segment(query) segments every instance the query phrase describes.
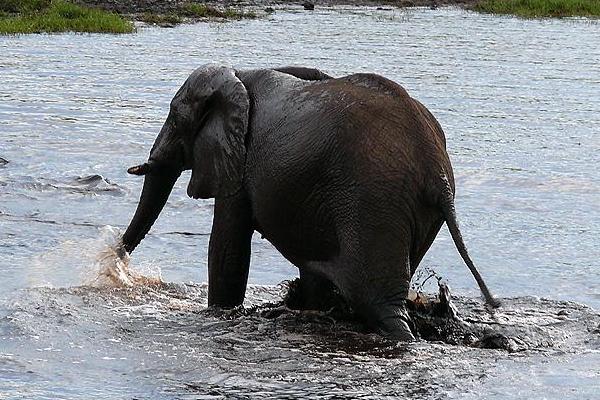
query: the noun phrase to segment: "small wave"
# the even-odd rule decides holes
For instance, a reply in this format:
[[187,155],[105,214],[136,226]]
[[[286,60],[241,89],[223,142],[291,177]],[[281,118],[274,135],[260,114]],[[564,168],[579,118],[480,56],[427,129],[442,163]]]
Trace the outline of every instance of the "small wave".
[[[500,174],[492,170],[479,170],[477,171],[463,172],[457,178],[461,187],[470,187],[487,186],[491,187],[498,186],[515,188],[519,189],[524,188],[529,190],[534,189],[538,191],[549,192],[582,193],[594,193],[598,192],[598,184],[588,177],[566,176],[544,176],[540,177],[530,176],[523,174]],[[512,168],[508,171],[522,172],[522,170]]]
[[[517,359],[509,352],[519,351],[518,362],[512,364],[516,374],[527,373],[529,366],[597,350],[600,346],[600,316],[589,308],[573,303],[527,298],[504,299],[504,306],[492,317],[484,310],[478,300],[460,297],[455,299],[459,315],[468,325],[481,327],[487,346],[450,345],[441,341],[423,341],[411,344],[400,344],[367,331],[363,325],[352,319],[341,319],[330,313],[291,310],[282,303],[287,286],[248,286],[246,306],[231,310],[207,310],[207,286],[203,284],[162,283],[158,286],[135,285],[105,288],[84,286],[62,289],[39,288],[27,290],[11,310],[8,318],[0,323],[9,323],[8,336],[32,341],[33,351],[18,350],[22,361],[42,357],[63,373],[86,374],[108,380],[110,374],[127,377],[126,382],[154,386],[170,393],[171,397],[220,395],[229,398],[266,396],[270,398],[310,397],[319,398],[439,398],[440,393],[450,390],[472,391],[492,376],[498,362],[513,362]],[[509,351],[490,350],[482,347],[502,348]],[[77,359],[79,364],[69,364],[70,359]],[[513,340],[512,349],[504,343]]]
[[57,185],[56,188],[70,190],[76,192],[101,194],[102,193],[113,195],[122,195],[126,193],[126,189],[115,183],[114,183],[100,175],[94,174],[93,175],[79,176],[74,178],[72,184]]
[[30,181],[22,182],[16,182],[15,186],[41,192],[54,190],[77,194],[107,195],[114,196],[122,196],[127,193],[127,189],[97,174],[81,176],[71,178],[67,181],[44,178],[31,178]]

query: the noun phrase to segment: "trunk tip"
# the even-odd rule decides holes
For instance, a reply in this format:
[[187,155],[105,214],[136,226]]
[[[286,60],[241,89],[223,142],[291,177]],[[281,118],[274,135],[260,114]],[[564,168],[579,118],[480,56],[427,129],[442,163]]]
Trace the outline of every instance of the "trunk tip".
[[116,250],[117,255],[120,259],[124,259],[129,252],[127,250],[125,244],[121,242],[117,247]]

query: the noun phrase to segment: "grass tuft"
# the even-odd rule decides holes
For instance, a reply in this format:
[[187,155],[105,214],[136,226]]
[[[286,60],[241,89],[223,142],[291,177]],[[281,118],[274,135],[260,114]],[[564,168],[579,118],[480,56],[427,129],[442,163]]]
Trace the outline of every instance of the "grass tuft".
[[64,0],[0,0],[0,8],[5,14],[0,17],[0,34],[38,33],[43,32],[66,32],[70,31],[96,33],[130,33],[134,31],[133,24],[114,13],[77,5]]
[[510,14],[525,18],[554,17],[568,17],[572,16],[595,17],[600,17],[600,0],[483,0],[475,5],[473,9],[480,12],[496,14]]

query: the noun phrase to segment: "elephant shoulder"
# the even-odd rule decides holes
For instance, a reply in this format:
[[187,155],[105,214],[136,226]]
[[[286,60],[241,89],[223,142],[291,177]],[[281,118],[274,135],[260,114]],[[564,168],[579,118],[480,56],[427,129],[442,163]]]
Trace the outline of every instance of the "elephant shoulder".
[[254,70],[249,70],[237,71],[236,75],[246,87],[251,97],[257,95],[265,95],[262,97],[273,97],[278,93],[282,93],[298,87],[303,87],[312,82],[297,77],[293,74],[272,69],[258,69]]
[[340,81],[346,82],[356,86],[376,91],[379,93],[402,98],[410,98],[409,94],[402,86],[391,80],[379,75],[371,73],[358,73],[337,79]]

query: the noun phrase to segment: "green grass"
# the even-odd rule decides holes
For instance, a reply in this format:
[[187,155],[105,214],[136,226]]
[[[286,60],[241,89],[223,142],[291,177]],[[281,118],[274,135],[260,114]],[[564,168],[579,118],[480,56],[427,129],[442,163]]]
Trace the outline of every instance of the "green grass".
[[600,17],[600,0],[483,0],[472,7],[476,11],[497,14],[510,14],[526,18],[549,17],[567,17],[572,16],[595,17]]
[[199,18],[211,18],[234,19],[238,20],[241,19],[252,19],[257,18],[256,12],[249,12],[232,8],[226,8],[222,10],[205,4],[191,3],[185,3],[182,8],[182,14],[188,17]]
[[22,13],[38,11],[42,10],[49,7],[51,2],[50,0],[0,0],[0,11],[3,11],[7,13]]
[[69,31],[80,32],[126,33],[134,32],[133,24],[114,13],[92,8],[83,7],[64,0],[0,0],[0,11],[5,12],[0,17],[0,34],[36,33],[45,32],[65,32]]
[[209,5],[189,2],[183,4],[173,12],[166,14],[148,12],[135,16],[135,18],[146,23],[160,25],[173,25],[184,22],[186,18],[189,19],[199,19],[197,18],[208,19],[239,20],[245,18],[252,19],[257,18],[256,13],[230,8],[220,9]]
[[[128,33],[135,31],[133,23],[117,14],[110,12],[78,5],[68,0],[0,0],[0,34],[38,33],[43,32],[65,32],[69,31],[80,32]],[[219,9],[208,5],[189,2],[170,13],[166,14],[148,12],[143,14],[129,17],[138,19],[147,23],[161,25],[173,25],[181,23],[188,19],[201,18],[231,20],[237,20],[247,18],[257,18],[256,13],[232,8]]]

